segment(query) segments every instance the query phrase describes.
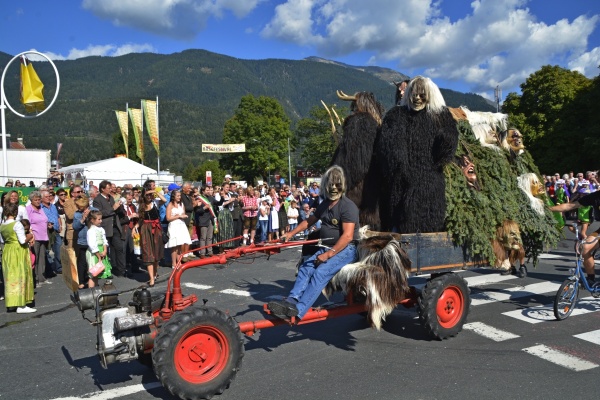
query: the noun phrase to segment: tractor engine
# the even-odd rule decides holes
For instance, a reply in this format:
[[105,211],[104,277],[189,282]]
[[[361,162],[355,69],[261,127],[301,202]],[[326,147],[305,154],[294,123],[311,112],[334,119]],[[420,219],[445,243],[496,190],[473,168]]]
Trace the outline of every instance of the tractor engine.
[[[132,300],[125,306],[120,305],[118,297],[120,293],[116,289],[111,280],[107,280],[103,286],[86,289],[81,289],[74,295],[74,300],[82,314],[83,318],[89,321],[97,327],[97,349],[101,364],[105,369],[109,363],[124,362],[139,359],[144,362],[148,361],[157,331],[153,312],[159,309],[164,299],[164,295],[154,299],[151,292],[145,287],[134,291]],[[85,310],[95,310],[95,320],[90,320],[85,317]]]

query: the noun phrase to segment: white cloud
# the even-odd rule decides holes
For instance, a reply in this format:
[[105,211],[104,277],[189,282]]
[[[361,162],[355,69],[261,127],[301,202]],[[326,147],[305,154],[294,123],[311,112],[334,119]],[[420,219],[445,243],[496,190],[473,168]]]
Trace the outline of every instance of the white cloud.
[[474,92],[483,92],[499,84],[507,88],[515,88],[540,67],[547,64],[557,64],[582,71],[589,77],[598,75],[600,49],[587,52],[587,39],[597,26],[600,19],[599,15],[583,15],[571,21],[564,19],[550,25],[539,21],[526,7],[528,0],[474,0],[469,13],[453,20],[443,15],[440,0],[372,0],[367,3],[354,0],[287,0],[275,8],[275,15],[262,31],[264,37],[315,47],[320,54],[326,57],[344,56],[356,52],[364,52],[372,57],[367,62],[371,64],[381,61],[396,61],[399,71],[410,74],[414,71],[423,72],[433,78],[442,78],[448,81],[466,81]]
[[168,36],[179,39],[190,40],[196,37],[198,33],[205,29],[207,21],[211,16],[220,17],[224,11],[231,11],[236,17],[241,18],[247,15],[261,2],[266,0],[118,0],[83,0],[82,6],[99,17],[111,21],[118,26],[125,26],[160,35]]
[[[40,51],[33,49],[31,50],[41,52],[53,60],[71,60],[91,56],[105,56],[114,57],[132,53],[157,52],[150,44],[134,44],[130,43],[120,46],[116,46],[111,44],[105,45],[90,45],[84,49],[71,49],[68,55],[56,54],[56,53]],[[27,56],[34,61],[47,61],[45,58],[35,55]]]

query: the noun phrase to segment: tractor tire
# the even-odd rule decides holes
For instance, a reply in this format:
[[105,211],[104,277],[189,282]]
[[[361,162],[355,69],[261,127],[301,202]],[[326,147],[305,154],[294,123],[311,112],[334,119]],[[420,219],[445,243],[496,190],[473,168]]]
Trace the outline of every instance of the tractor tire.
[[209,399],[216,394],[222,394],[229,386],[240,368],[244,353],[243,338],[238,325],[232,318],[216,308],[191,306],[174,314],[170,320],[162,327],[155,341],[152,353],[152,359],[155,373],[162,384],[170,393],[182,399]]
[[443,340],[457,335],[462,329],[467,317],[471,301],[470,296],[470,290],[465,280],[457,274],[451,273],[447,273],[429,280],[423,289],[418,300],[420,322],[427,332],[434,338],[438,340]]

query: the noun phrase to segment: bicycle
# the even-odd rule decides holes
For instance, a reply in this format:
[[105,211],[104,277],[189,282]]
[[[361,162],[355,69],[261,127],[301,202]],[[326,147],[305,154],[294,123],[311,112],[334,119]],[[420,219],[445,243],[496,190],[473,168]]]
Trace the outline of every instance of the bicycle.
[[594,283],[591,286],[586,277],[583,265],[583,258],[582,251],[583,245],[593,243],[598,240],[598,237],[589,237],[585,239],[579,239],[579,232],[578,225],[574,222],[573,227],[575,232],[576,242],[575,246],[576,260],[576,266],[570,270],[571,276],[564,281],[559,288],[556,294],[554,302],[554,314],[557,320],[563,320],[569,317],[573,311],[576,305],[581,287],[590,292],[594,298],[600,298],[600,282]]

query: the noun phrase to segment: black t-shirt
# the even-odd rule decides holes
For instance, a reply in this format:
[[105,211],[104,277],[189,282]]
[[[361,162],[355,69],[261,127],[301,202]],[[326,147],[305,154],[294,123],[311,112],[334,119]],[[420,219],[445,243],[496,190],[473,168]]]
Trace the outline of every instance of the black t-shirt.
[[329,205],[333,202],[328,199],[319,204],[314,214],[316,218],[321,220],[320,238],[329,240],[323,240],[323,244],[331,246],[337,242],[343,231],[343,223],[355,223],[353,235],[354,240],[359,240],[359,211],[355,203],[343,195],[338,202],[329,210]]
[[597,192],[594,192],[579,198],[577,202],[583,206],[594,206],[594,208],[597,208],[600,204],[600,191],[595,191]]

